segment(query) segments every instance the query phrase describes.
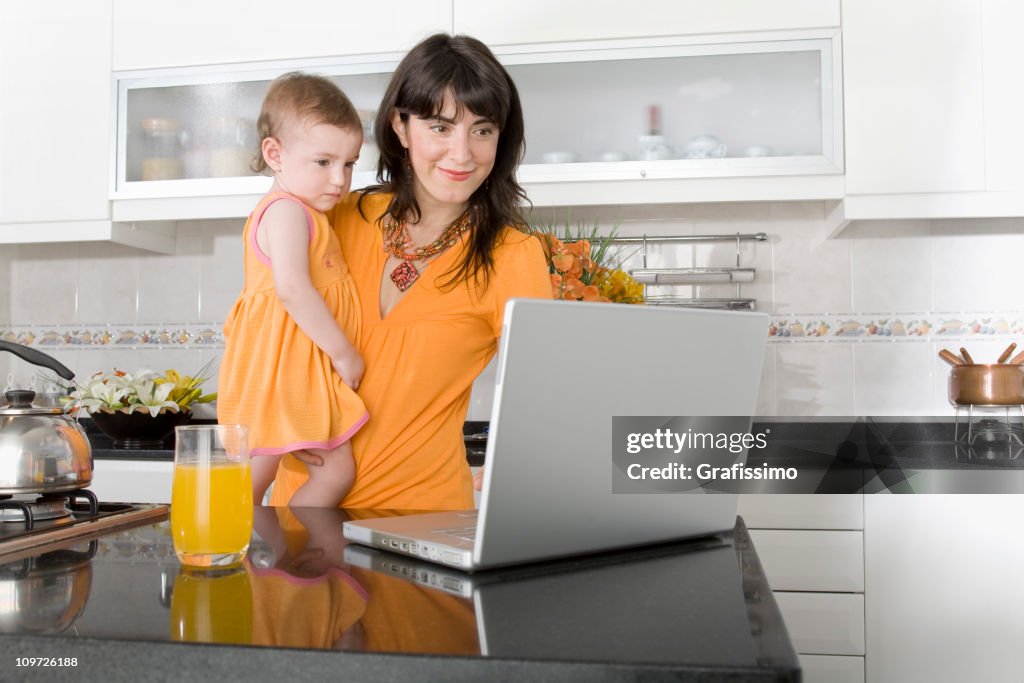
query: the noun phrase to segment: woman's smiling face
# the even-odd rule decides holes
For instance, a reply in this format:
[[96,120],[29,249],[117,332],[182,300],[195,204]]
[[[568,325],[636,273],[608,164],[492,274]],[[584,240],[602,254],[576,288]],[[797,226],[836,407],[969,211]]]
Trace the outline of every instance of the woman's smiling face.
[[392,117],[392,127],[408,154],[413,173],[413,185],[416,199],[421,209],[438,208],[464,208],[472,195],[487,179],[494,167],[497,152],[499,132],[497,124],[489,119],[477,115],[464,107],[460,114],[451,98],[446,96],[441,112],[434,118],[423,118],[411,113],[404,122],[397,110]]

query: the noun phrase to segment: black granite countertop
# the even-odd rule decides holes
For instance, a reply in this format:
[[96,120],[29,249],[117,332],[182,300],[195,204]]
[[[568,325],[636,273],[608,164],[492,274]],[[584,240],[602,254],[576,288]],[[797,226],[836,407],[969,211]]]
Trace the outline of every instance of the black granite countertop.
[[[841,449],[854,444],[864,453],[890,458],[889,462],[908,469],[1024,469],[1024,444],[1012,437],[991,434],[992,425],[1001,426],[1007,423],[1005,416],[975,418],[970,435],[964,418],[958,427],[952,417],[803,417],[755,418],[752,431],[771,430],[770,449],[765,453],[773,464],[789,463],[799,467],[826,466]],[[173,435],[158,449],[128,449],[114,448],[109,437],[100,432],[88,417],[81,420],[89,438],[96,459],[174,460]],[[463,428],[468,461],[471,466],[483,465],[487,442],[487,421],[467,421]],[[1009,416],[1019,439],[1024,438],[1024,416]],[[215,420],[197,420],[192,423],[211,423]]]
[[[799,664],[742,519],[730,533],[706,539],[469,575],[427,565],[408,566],[402,558],[346,545],[340,531],[344,519],[394,513],[257,507],[253,545],[242,569],[212,577],[183,571],[174,557],[167,521],[120,531],[33,558],[0,566],[0,581],[26,598],[6,606],[0,625],[0,656],[17,680],[230,680],[279,678],[321,680],[563,680],[594,681],[799,680]],[[18,657],[74,658],[75,666],[18,666]]]
[[[115,448],[111,438],[100,431],[90,418],[80,418],[80,423],[87,432],[94,459],[113,460],[117,459],[138,460],[155,460],[174,461],[174,439],[173,435],[164,441],[162,447],[145,449],[135,448]],[[475,421],[467,421],[463,426],[468,463],[472,466],[479,466],[483,465],[486,446],[487,422]],[[211,419],[193,419],[190,424],[212,424],[217,421]]]

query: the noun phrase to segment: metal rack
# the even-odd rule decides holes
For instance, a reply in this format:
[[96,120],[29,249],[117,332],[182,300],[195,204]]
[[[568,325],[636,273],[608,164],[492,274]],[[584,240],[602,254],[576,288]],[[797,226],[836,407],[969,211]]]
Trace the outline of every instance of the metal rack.
[[[612,241],[618,243],[641,243],[642,267],[628,271],[632,277],[645,286],[645,299],[648,304],[736,310],[753,310],[757,300],[741,296],[741,283],[754,281],[756,269],[741,266],[740,244],[745,241],[767,241],[767,234],[760,232],[744,234],[738,233],[731,235],[722,234],[679,236],[667,236],[615,237]],[[683,243],[688,242],[736,242],[735,267],[685,268],[647,268],[647,247],[649,243]],[[648,285],[696,285],[713,283],[735,283],[735,297],[724,298],[681,297],[672,295],[658,296],[647,296]]]

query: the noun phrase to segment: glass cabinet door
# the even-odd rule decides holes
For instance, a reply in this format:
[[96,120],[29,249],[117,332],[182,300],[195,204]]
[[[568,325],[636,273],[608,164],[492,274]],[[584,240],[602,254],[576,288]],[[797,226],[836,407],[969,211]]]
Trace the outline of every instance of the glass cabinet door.
[[[523,99],[527,146],[520,177],[524,183],[599,180],[842,173],[841,102],[837,77],[838,33],[808,38],[704,44],[653,44],[651,40],[504,48],[498,55],[509,70]],[[366,137],[352,187],[372,183],[377,159],[371,124],[398,56],[381,56],[359,63],[279,63],[276,69],[218,71],[210,67],[117,75],[117,118],[114,198],[249,194],[265,191],[268,180],[254,175],[250,165],[259,151],[255,123],[268,82],[284,71],[300,70],[328,75],[338,83],[360,111]]]
[[[173,196],[263,191],[268,181],[252,171],[252,163],[260,152],[256,123],[262,101],[271,80],[284,71],[254,72],[204,76],[147,77],[119,80],[119,89],[115,196]],[[364,73],[337,73],[339,68],[328,69],[307,67],[301,70],[328,75],[343,89],[358,110],[364,127],[364,143],[356,171],[368,173],[376,168],[377,155],[372,136],[372,122],[395,63],[360,65]]]
[[811,172],[842,172],[841,136],[837,134],[835,115],[840,109],[834,85],[833,40],[825,38],[709,45],[642,47],[574,51],[558,54],[559,62],[549,63],[550,55],[527,54],[503,56],[522,96],[527,126],[526,164],[563,166],[606,173],[613,162],[623,177],[631,177],[637,169],[683,177],[759,168],[790,174],[797,165]]

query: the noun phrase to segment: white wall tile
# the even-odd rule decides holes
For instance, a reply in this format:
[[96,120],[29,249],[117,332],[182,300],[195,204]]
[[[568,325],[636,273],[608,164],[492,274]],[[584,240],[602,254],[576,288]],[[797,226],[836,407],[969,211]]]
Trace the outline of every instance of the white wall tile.
[[109,322],[132,323],[137,319],[139,280],[139,261],[143,252],[137,249],[117,244],[93,242],[79,244],[78,255],[78,305],[76,322],[88,324],[104,324]]
[[225,321],[228,312],[242,290],[244,278],[242,232],[244,227],[244,221],[211,221],[199,223],[196,228],[201,241],[199,321],[218,323]]
[[773,205],[770,212],[771,222],[768,231],[772,236],[774,293],[774,314],[809,313],[809,312],[839,314],[852,312],[849,241],[839,239],[825,239],[823,224],[824,208],[819,204],[799,204],[787,209],[778,208]]
[[78,245],[71,243],[59,244],[27,244],[19,246],[17,259],[10,266],[10,319],[13,324],[69,324],[75,321],[77,304],[78,254]]
[[775,345],[775,358],[777,409],[778,415],[793,416],[855,416],[853,357],[852,343],[781,343]]
[[16,245],[0,247],[0,324],[10,323],[11,317],[11,290],[10,285],[11,279],[11,267],[12,261],[16,256],[18,247]]
[[778,345],[769,343],[766,348],[763,364],[759,392],[755,410],[756,415],[762,417],[773,417],[778,415],[777,393],[775,359],[775,351]]
[[931,254],[930,227],[928,221],[880,221],[859,224],[848,229],[841,238],[849,240],[851,251],[851,278],[852,310],[861,313],[895,313],[932,311]]
[[179,253],[172,255],[151,254],[141,257],[139,264],[138,319],[139,323],[179,323],[199,320],[200,255],[197,248],[186,240],[184,246],[179,246]]
[[931,415],[934,410],[934,374],[941,371],[932,352],[931,344],[912,342],[886,342],[851,343],[854,352],[855,374],[855,409],[858,415]]
[[1024,256],[1024,219],[986,221],[982,233],[976,221],[931,221],[932,265],[931,283],[935,311],[977,311],[1018,310],[1022,307],[1021,293],[1024,289],[1024,268],[1021,263]]
[[128,372],[134,372],[139,369],[138,354],[134,348],[96,348],[81,350],[78,360],[79,368],[76,368],[79,381],[87,380],[91,375],[100,372],[108,373],[116,369]]

